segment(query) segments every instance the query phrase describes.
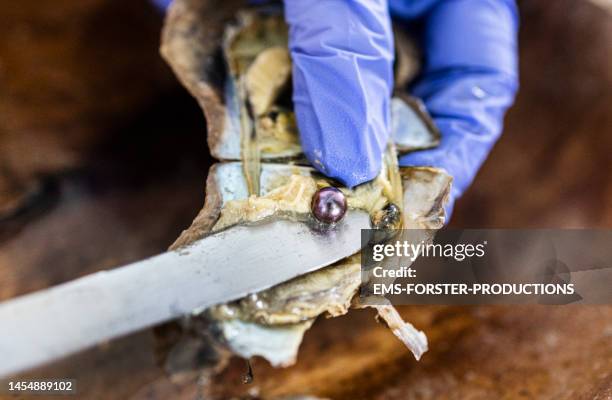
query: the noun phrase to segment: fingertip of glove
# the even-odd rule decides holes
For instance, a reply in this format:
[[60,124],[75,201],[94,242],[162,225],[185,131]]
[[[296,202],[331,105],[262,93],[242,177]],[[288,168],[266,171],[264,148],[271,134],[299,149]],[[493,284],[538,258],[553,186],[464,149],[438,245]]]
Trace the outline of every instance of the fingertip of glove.
[[331,160],[326,160],[307,153],[307,157],[318,171],[327,176],[338,181],[343,185],[349,188],[354,188],[354,187],[374,179],[379,173],[381,165],[381,160],[367,160],[367,163],[362,160],[349,160],[336,158]]

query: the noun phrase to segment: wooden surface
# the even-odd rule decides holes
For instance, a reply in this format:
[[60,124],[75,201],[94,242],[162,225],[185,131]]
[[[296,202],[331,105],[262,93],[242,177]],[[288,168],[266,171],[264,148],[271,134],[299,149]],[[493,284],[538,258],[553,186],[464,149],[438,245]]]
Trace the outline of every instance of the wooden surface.
[[[301,393],[346,399],[612,399],[612,306],[436,307],[402,307],[402,314],[430,336],[430,350],[418,364],[385,327],[376,324],[370,311],[356,311],[345,317],[320,321],[307,333],[297,366],[274,371],[261,360],[254,361],[255,381],[250,385],[241,385],[240,376],[246,368],[241,360],[233,360],[228,370],[213,378],[207,398],[223,398],[248,393],[262,397]],[[506,131],[468,193],[458,204],[452,225],[459,227],[612,227],[612,58],[612,14],[590,2],[565,0],[522,1],[521,67],[522,87],[517,104],[508,115]],[[202,189],[208,163],[199,110],[182,90],[162,97],[159,104],[125,122],[122,129],[108,136],[87,165],[76,171],[58,176],[59,191],[47,212],[39,212],[23,223],[0,226],[0,276],[0,301],[83,275],[148,256],[164,249],[193,218],[203,202]],[[154,363],[151,332],[146,331],[109,343],[29,374],[33,376],[76,378],[80,399],[197,399],[201,388],[190,380],[171,382]]]
[[125,121],[150,106],[160,91],[175,85],[170,70],[157,54],[159,32],[162,15],[153,8],[148,0],[38,0],[7,2],[0,10],[0,219],[8,203],[7,196],[19,197],[39,174],[53,173],[77,166],[87,160],[110,130],[125,129]]

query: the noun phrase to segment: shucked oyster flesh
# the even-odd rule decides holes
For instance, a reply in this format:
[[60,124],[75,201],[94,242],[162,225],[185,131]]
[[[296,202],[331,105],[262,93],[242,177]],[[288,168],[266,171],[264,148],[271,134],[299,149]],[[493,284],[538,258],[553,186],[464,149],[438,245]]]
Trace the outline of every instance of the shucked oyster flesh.
[[277,46],[266,49],[259,54],[248,68],[245,76],[245,80],[248,98],[255,117],[260,117],[268,112],[282,90],[288,84],[291,72],[291,62],[289,57],[289,53],[286,47]]

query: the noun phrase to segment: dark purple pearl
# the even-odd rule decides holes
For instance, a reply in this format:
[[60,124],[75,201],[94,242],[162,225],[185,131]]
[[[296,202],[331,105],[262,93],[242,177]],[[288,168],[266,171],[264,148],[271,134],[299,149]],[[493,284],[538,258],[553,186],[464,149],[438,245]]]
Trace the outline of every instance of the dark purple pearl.
[[334,187],[326,187],[317,191],[313,197],[311,207],[314,217],[318,220],[325,223],[334,223],[340,221],[346,212],[347,208],[347,201],[345,195],[338,189]]

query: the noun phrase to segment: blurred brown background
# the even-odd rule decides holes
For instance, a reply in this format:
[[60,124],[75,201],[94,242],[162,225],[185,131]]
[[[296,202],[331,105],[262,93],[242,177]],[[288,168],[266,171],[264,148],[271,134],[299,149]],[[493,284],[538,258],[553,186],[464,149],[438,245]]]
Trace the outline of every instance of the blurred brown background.
[[[203,185],[210,160],[206,146],[203,117],[194,101],[179,86],[156,52],[162,17],[145,0],[36,0],[6,3],[0,10],[0,301],[163,251],[195,215],[203,203]],[[346,317],[321,321],[308,333],[297,367],[273,371],[262,360],[255,360],[255,384],[239,385],[244,366],[238,359],[229,370],[214,378],[210,389],[217,398],[229,398],[231,394],[282,395],[303,392],[339,399],[521,399],[612,399],[612,307],[607,306],[533,307],[405,307],[403,314],[430,337],[432,351],[416,364],[391,334],[373,322],[373,314],[357,311]],[[612,227],[612,6],[607,0],[521,0],[522,19],[521,44],[521,90],[516,104],[507,117],[506,130],[468,193],[458,202],[451,225],[458,227]],[[33,372],[33,376],[78,378],[79,399],[167,398],[196,399],[199,388],[192,382],[171,382],[155,364],[150,332],[141,332]]]

